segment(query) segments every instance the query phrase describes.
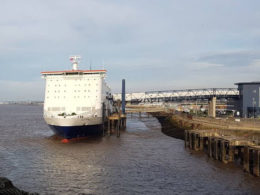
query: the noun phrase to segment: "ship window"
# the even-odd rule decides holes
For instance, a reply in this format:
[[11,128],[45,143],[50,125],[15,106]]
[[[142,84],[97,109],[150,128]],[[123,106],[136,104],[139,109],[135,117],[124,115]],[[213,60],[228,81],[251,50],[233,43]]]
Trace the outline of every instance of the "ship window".
[[87,91],[90,92],[90,90]]
[[66,90],[63,91],[66,92]]
[[64,95],[64,100],[66,98]]
[[84,92],[87,92],[87,90],[84,90]]
[[77,91],[80,92],[80,90]]

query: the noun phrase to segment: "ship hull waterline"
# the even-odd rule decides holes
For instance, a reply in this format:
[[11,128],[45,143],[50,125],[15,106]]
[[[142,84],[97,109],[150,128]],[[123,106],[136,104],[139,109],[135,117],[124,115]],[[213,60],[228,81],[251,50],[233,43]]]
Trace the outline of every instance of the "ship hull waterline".
[[101,135],[103,131],[102,130],[102,125],[93,125],[75,126],[61,126],[49,125],[49,126],[53,131],[55,134],[63,138],[68,139],[79,138],[91,136],[97,135]]

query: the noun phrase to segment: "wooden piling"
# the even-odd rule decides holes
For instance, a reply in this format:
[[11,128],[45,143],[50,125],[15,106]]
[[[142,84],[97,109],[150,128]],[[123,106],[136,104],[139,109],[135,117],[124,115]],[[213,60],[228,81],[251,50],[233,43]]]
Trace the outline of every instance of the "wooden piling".
[[226,156],[227,158],[227,154],[226,141],[225,140],[221,140],[221,159],[223,163],[228,163]]
[[244,171],[249,172],[249,147],[247,146],[245,147],[244,148],[243,163],[243,165]]
[[192,135],[193,134],[189,133],[189,148],[192,149]]
[[194,133],[194,140],[195,138],[194,143],[194,150],[197,151],[199,150],[199,134]]
[[185,138],[184,142],[185,144],[185,148],[189,147],[188,146],[188,131],[186,129],[184,133]]
[[233,162],[236,158],[236,161],[240,159],[240,164],[243,164],[243,169],[248,172],[256,176],[260,176],[260,146],[251,141],[251,142],[247,139],[224,134],[223,132],[214,131],[210,130],[185,130],[185,147],[189,147],[191,149],[196,151],[201,150],[205,150],[209,157],[223,162],[224,163]]
[[259,169],[260,163],[259,165],[260,158],[259,160],[260,156],[260,151],[256,149],[254,149],[253,152],[253,174],[256,176],[260,176]]
[[204,137],[200,136],[199,139],[199,150],[204,150]]
[[212,157],[212,139],[210,136],[208,139],[208,156],[211,157]]

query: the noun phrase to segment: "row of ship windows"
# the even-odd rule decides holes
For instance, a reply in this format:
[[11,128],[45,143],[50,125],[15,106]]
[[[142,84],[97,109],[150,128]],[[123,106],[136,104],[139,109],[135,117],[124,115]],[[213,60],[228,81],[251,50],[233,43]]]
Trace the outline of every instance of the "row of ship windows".
[[[61,98],[66,99],[66,96],[61,97],[63,96],[54,96],[54,99],[61,99],[59,98],[63,99]],[[81,98],[80,96],[74,96],[74,99]],[[90,98],[90,96],[84,96],[84,98]],[[48,96],[45,98],[50,99],[50,97]],[[98,96],[95,97],[98,98]],[[92,97],[93,97],[93,96],[92,95]]]
[[[57,81],[55,82],[64,81],[63,79],[59,80],[54,80],[56,79],[53,80],[49,80],[50,82],[55,81],[53,82]],[[93,79],[83,79],[88,81],[93,80],[98,80],[95,78]],[[82,79],[78,79],[80,80],[73,80],[76,81],[82,81]]]
[[[59,90],[54,90],[54,93],[58,93],[63,92]],[[91,92],[91,90],[83,90],[85,91],[82,90],[82,92]],[[80,92],[81,92],[81,90],[74,90],[75,93]],[[49,89],[47,92],[48,93],[50,93]],[[63,91],[64,92],[66,93],[66,90]],[[98,92],[98,90],[95,91]]]
[[[63,85],[57,84],[53,85],[56,87],[63,87],[61,86]],[[91,86],[91,84],[85,84],[81,86],[86,86],[84,87],[88,86]],[[75,84],[74,86],[77,86],[75,87],[80,86],[82,85],[79,84]],[[63,86],[66,87],[68,85],[64,84]],[[96,86],[98,86],[98,83],[96,83]],[[50,87],[50,85],[47,86]]]

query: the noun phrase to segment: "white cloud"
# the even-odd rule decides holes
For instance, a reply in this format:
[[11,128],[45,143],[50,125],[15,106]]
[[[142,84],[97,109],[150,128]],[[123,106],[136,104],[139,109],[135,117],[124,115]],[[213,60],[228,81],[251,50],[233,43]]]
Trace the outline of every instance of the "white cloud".
[[186,66],[191,70],[198,70],[209,69],[213,68],[216,69],[214,68],[224,67],[224,65],[223,64],[219,64],[204,62],[194,62]]
[[[247,1],[239,0],[232,2],[224,0],[212,1],[197,0],[197,2],[172,0],[159,1],[153,0],[112,1],[100,0],[79,0],[75,1],[67,0],[54,0],[38,1],[34,0],[22,1],[16,0],[12,1],[3,1],[1,5],[0,22],[0,79],[5,81],[1,81],[0,92],[0,97],[26,99],[37,97],[43,99],[42,90],[37,89],[38,84],[33,83],[34,78],[38,77],[40,71],[45,70],[67,69],[69,65],[68,56],[72,54],[79,54],[84,58],[80,67],[89,67],[90,58],[94,67],[101,67],[104,59],[107,68],[112,89],[120,89],[117,81],[123,77],[128,79],[128,85],[131,89],[146,90],[171,88],[179,88],[191,86],[221,85],[223,87],[232,85],[234,80],[258,79],[257,73],[260,56],[259,36],[260,26],[259,1],[252,0],[249,5]],[[9,90],[2,86],[9,86]]]

